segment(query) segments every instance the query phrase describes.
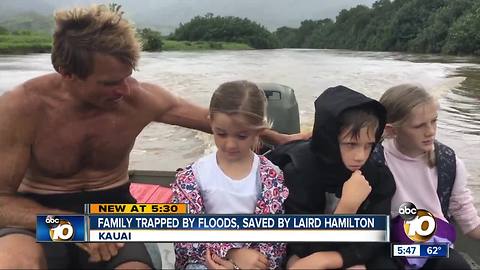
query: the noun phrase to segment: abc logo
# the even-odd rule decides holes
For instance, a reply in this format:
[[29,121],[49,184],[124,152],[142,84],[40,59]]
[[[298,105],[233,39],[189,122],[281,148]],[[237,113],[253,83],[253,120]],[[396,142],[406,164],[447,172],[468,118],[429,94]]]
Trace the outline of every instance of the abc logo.
[[50,228],[49,233],[51,240],[56,241],[68,241],[72,239],[74,235],[74,229],[72,225],[68,220],[60,219],[59,219],[54,216],[47,216],[45,220],[45,222]]
[[434,216],[428,211],[423,209],[417,209],[413,203],[409,202],[406,202],[401,205],[399,209],[399,213],[402,219],[404,219],[404,231],[407,237],[416,242],[426,242],[433,236],[436,229],[436,224]]

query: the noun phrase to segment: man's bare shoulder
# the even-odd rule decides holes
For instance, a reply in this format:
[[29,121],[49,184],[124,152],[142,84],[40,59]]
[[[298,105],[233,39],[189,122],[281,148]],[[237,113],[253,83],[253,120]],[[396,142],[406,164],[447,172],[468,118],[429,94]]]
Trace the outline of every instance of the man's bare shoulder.
[[156,84],[145,82],[138,82],[139,87],[147,94],[149,95],[156,96],[166,96],[171,95],[171,93],[161,86]]
[[134,92],[136,93],[137,99],[140,102],[143,109],[149,108],[158,113],[159,110],[167,110],[174,105],[177,100],[175,95],[170,92],[164,88],[158,85],[146,82],[136,81],[130,85],[136,90]]
[[23,83],[4,93],[0,97],[0,115],[3,115],[3,122],[11,122],[7,120],[23,121],[31,122],[34,121],[41,111],[44,100],[50,90],[54,88],[56,76],[54,74],[50,74],[31,79]]
[[211,132],[209,124],[207,120],[208,109],[202,107],[190,102],[180,96],[173,93],[158,85],[147,83],[140,83],[141,92],[147,99],[146,103],[148,108],[151,108],[147,111],[153,112],[153,121],[195,129],[207,132]]

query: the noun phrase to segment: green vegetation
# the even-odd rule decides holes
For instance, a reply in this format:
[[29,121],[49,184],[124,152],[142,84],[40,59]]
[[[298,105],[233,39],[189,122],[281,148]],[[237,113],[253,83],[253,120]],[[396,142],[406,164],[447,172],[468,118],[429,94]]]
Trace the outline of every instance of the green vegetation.
[[[13,54],[36,53],[47,53],[51,51],[52,41],[51,36],[47,35],[31,34],[28,35],[0,34],[0,54]],[[169,51],[176,51],[211,50],[247,50],[252,48],[245,44],[229,42],[217,42],[197,41],[193,42],[187,41],[180,41],[161,39],[162,45],[160,48],[155,49],[151,43],[147,43],[147,49],[144,48],[145,51],[158,51],[162,50]]]
[[0,26],[0,35],[5,35],[9,34],[9,31],[5,28]]
[[164,40],[163,50],[167,51],[178,50],[217,50],[221,49],[228,50],[245,50],[252,49],[251,47],[243,43],[225,42],[200,41],[184,41],[168,40]]
[[149,28],[138,29],[138,34],[143,44],[143,49],[144,51],[181,50],[188,50],[186,51],[195,50],[240,50],[251,49],[251,47],[243,43],[227,42],[203,41],[182,41],[167,39],[161,36],[160,32],[153,30]]
[[198,16],[194,18],[188,23],[180,25],[171,36],[172,39],[177,40],[198,41],[229,42],[244,43],[256,49],[265,49],[276,48],[278,47],[278,43],[274,35],[265,28],[257,23],[245,18],[243,19],[231,16],[226,17],[218,16],[209,13],[202,17]]
[[139,36],[142,41],[142,46],[144,51],[161,51],[163,45],[161,33],[157,31],[153,30],[152,31],[150,28],[146,28],[137,30]]
[[281,47],[294,48],[320,48],[383,51],[403,51],[423,53],[470,54],[480,55],[480,0],[397,0],[393,1],[387,0],[379,0],[370,8],[362,5],[346,10],[342,10],[336,18],[335,22],[329,19],[315,21],[309,20],[303,21],[298,29],[285,27],[279,28],[274,34],[278,39]]
[[51,51],[52,39],[50,35],[43,34],[33,33],[26,31],[20,31],[22,32],[6,33],[0,34],[0,54],[19,54],[35,52],[38,53],[46,53]]
[[46,53],[51,51],[52,38],[51,35],[54,24],[53,17],[48,17],[37,14],[33,12],[26,13],[4,20],[0,20],[0,54],[13,54],[36,53]]
[[[180,50],[240,50],[253,49],[245,43],[227,42],[203,41],[184,41],[170,40],[165,37],[162,37],[160,32],[148,28],[138,29],[138,35],[142,42],[144,51]],[[52,38],[50,34],[41,33],[24,30],[11,32],[5,27],[0,26],[0,54],[13,54],[36,53],[46,53],[51,51],[52,42]]]
[[[181,25],[168,37],[163,37],[160,32],[147,28],[139,29],[138,34],[146,51],[176,50],[243,49],[298,48],[319,48],[382,51],[403,51],[421,53],[440,53],[458,55],[469,54],[480,55],[480,0],[378,0],[370,7],[361,5],[340,11],[335,20],[328,19],[314,20],[303,20],[299,28],[282,27],[271,33],[264,26],[245,18],[215,16],[211,13],[193,18],[190,22]],[[0,22],[0,53],[49,52],[50,48],[53,19],[31,13]],[[120,5],[112,5],[112,9],[119,9]]]

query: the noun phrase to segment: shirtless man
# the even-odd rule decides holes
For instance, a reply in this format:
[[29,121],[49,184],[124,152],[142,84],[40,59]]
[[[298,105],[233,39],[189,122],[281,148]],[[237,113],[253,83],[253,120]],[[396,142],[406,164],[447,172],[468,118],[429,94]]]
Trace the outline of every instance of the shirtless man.
[[[130,77],[139,57],[140,47],[132,27],[119,13],[102,5],[57,12],[52,62],[57,73],[49,74],[27,81],[0,97],[0,268],[52,268],[80,267],[133,268],[148,268],[153,266],[143,243],[126,243],[40,244],[35,241],[34,233],[37,213],[59,214],[82,213],[83,203],[91,202],[108,203],[133,203],[134,199],[129,194],[128,164],[129,156],[137,136],[148,123],[155,121],[210,132],[207,120],[207,109],[197,106],[171,94],[159,86],[140,82]],[[277,142],[292,139],[270,131],[266,136]]]

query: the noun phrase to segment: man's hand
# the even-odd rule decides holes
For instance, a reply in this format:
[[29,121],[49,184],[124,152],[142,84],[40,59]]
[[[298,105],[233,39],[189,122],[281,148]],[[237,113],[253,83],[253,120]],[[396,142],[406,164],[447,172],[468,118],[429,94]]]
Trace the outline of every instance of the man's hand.
[[370,193],[372,188],[369,183],[362,174],[361,170],[356,170],[358,171],[353,172],[351,177],[343,184],[342,192],[342,196],[336,210],[335,209],[335,214],[352,214],[356,213],[361,204],[363,203]]
[[352,266],[346,269],[349,270],[365,270],[367,269],[365,265],[356,265]]
[[252,249],[244,248],[238,249],[232,249],[228,251],[227,256],[228,258],[238,265],[239,268],[244,269],[269,269],[269,264],[268,260],[265,255],[256,250]]
[[303,132],[295,134],[283,134],[278,132],[271,129],[265,129],[265,130],[261,132],[260,136],[262,140],[269,144],[274,145],[279,145],[288,143],[293,141],[302,140],[306,140],[310,139],[312,135],[311,131],[307,132]]
[[90,256],[89,258],[89,262],[94,262],[109,261],[110,259],[118,254],[118,250],[124,246],[124,243],[77,243],[76,245],[78,246],[87,252]]
[[303,140],[309,140],[312,136],[312,131],[307,131],[309,132],[302,132],[295,134],[287,135],[289,136],[288,140],[290,141]]

